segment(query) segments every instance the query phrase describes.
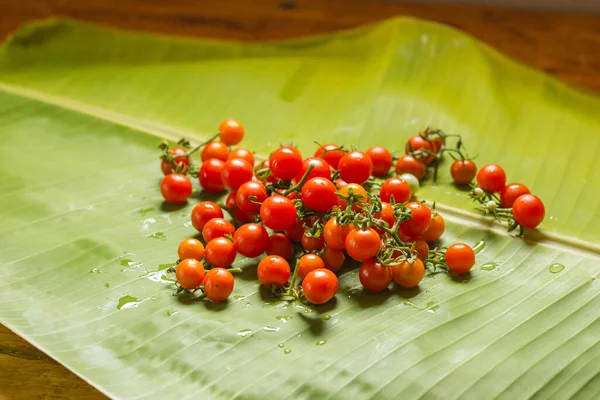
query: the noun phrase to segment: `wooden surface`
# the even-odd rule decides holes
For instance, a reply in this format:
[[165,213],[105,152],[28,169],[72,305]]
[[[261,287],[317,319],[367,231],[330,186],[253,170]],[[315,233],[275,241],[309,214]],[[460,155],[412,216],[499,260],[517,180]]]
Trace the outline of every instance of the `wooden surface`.
[[[459,28],[513,57],[572,83],[600,91],[600,16],[513,11],[496,9],[434,5],[404,4],[387,0],[222,0],[187,1],[179,0],[0,0],[0,40],[29,20],[59,15],[86,20],[122,28],[185,35],[248,40],[286,38],[300,36],[352,27],[399,15],[407,15],[436,21]],[[4,327],[0,326],[0,399],[102,399],[103,395]]]

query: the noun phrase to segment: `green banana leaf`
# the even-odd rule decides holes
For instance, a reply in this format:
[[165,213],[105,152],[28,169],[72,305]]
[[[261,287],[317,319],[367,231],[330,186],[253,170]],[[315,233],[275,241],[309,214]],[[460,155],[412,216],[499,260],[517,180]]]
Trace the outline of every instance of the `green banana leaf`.
[[[350,31],[291,41],[245,43],[176,38],[117,31],[66,20],[51,20],[24,26],[0,49],[0,321],[112,398],[334,398],[339,399],[494,398],[597,398],[600,392],[600,270],[600,167],[600,99],[511,61],[459,31],[403,17]],[[258,260],[237,260],[236,265],[244,268],[229,303],[192,302],[172,296],[173,284],[163,272],[175,260],[178,241],[195,234],[188,217],[191,207],[206,195],[198,191],[183,209],[164,205],[157,186],[161,177],[157,147],[161,138],[202,140],[211,136],[220,120],[231,116],[239,119],[247,126],[245,145],[264,155],[281,142],[296,142],[306,155],[315,150],[314,140],[364,147],[381,143],[400,152],[407,137],[428,125],[461,135],[480,165],[493,162],[504,165],[510,181],[522,181],[545,201],[548,216],[542,226],[524,239],[510,236],[503,227],[477,215],[465,193],[450,184],[447,160],[437,185],[426,183],[418,195],[436,202],[449,224],[444,241],[486,242],[470,275],[459,279],[440,274],[426,278],[416,290],[393,289],[380,295],[362,294],[355,269],[344,268],[336,301],[313,309],[274,301],[259,289],[253,267]]]

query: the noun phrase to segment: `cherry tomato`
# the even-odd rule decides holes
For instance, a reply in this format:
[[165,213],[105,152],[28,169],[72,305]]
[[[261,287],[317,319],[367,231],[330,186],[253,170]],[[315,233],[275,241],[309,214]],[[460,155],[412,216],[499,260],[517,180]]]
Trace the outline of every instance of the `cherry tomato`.
[[227,145],[222,142],[214,141],[210,142],[204,146],[201,152],[201,160],[204,162],[212,158],[215,158],[223,161],[227,161],[229,154],[229,150]]
[[243,184],[252,180],[253,174],[253,170],[252,165],[243,159],[235,158],[237,159],[231,159],[225,162],[221,171],[221,178],[224,185],[233,190],[238,190],[241,186]]
[[184,259],[177,265],[176,270],[176,277],[177,281],[182,288],[190,290],[194,290],[200,287],[203,281],[205,274],[204,268],[203,264],[199,261],[195,259]]
[[179,244],[178,249],[178,255],[180,260],[191,258],[201,261],[204,257],[205,251],[204,245],[198,240],[194,238],[189,238],[184,240]]
[[372,172],[373,176],[379,177],[383,177],[388,174],[393,162],[392,156],[388,149],[384,147],[380,146],[375,146],[368,149],[366,153],[371,159],[373,164],[373,168]]
[[221,302],[227,300],[233,291],[234,285],[234,277],[228,270],[221,268],[214,268],[206,273],[204,280],[204,292],[209,299],[215,302]]
[[455,160],[451,166],[451,175],[455,183],[459,185],[467,185],[472,182],[476,175],[477,171],[475,163],[471,160]]
[[257,271],[258,278],[262,285],[267,286],[271,285],[282,286],[288,283],[291,273],[290,267],[287,261],[282,257],[275,255],[269,255],[262,259],[258,264]]
[[400,223],[399,229],[402,234],[411,238],[415,238],[419,236],[427,230],[431,223],[431,210],[421,202],[411,202],[406,204],[406,208],[411,211],[411,219]]
[[320,251],[324,246],[324,240],[322,236],[316,237],[310,236],[305,232],[304,231],[301,241],[303,248],[308,252],[316,251]]
[[404,203],[410,200],[412,194],[411,189],[409,183],[402,179],[398,178],[389,178],[382,183],[380,191],[380,198],[382,202],[391,203],[392,196],[395,203]]
[[290,259],[293,254],[293,246],[290,240],[282,233],[272,233],[269,238],[269,242],[266,251],[266,255],[277,255],[286,259]]
[[245,148],[237,148],[232,150],[228,157],[228,160],[235,159],[233,158],[238,158],[246,160],[250,165],[254,166],[255,160],[254,154],[249,150]]
[[337,191],[338,196],[337,199],[337,203],[341,210],[345,210],[348,205],[348,200],[341,197],[338,195],[340,194],[344,196],[349,196],[350,190],[352,190],[354,197],[352,208],[353,211],[357,211],[364,207],[365,204],[369,202],[366,190],[360,185],[355,183],[351,183],[345,185]]
[[308,273],[302,282],[303,293],[308,301],[314,304],[324,304],[333,298],[337,292],[339,284],[337,277],[333,272],[327,269],[317,269]]
[[471,247],[463,243],[455,243],[448,247],[446,251],[446,263],[451,271],[458,274],[463,274],[469,272],[475,263],[475,253]]
[[517,223],[518,223],[525,228],[535,228],[543,221],[545,214],[545,208],[543,202],[537,197],[531,194],[524,194],[517,198],[513,204],[512,209],[513,215]]
[[264,202],[268,196],[266,186],[262,183],[255,181],[249,181],[242,184],[236,192],[236,203],[240,210],[247,213],[258,213],[262,205],[260,203]]
[[425,164],[417,159],[411,155],[405,155],[398,158],[395,165],[395,171],[397,175],[401,175],[407,173],[414,175],[418,179],[422,179],[426,173]]
[[348,183],[341,179],[336,179],[334,182],[336,188],[341,189],[342,187],[348,185],[346,184]]
[[421,150],[422,154],[420,158],[423,163],[428,164],[435,158],[432,154],[425,154],[426,151],[433,152],[433,147],[431,142],[419,135],[415,135],[410,137],[406,144],[405,149],[405,154],[409,155],[413,155]]
[[209,201],[204,201],[197,204],[193,209],[191,213],[191,222],[195,229],[201,232],[205,224],[210,220],[214,218],[223,218],[223,213],[219,205],[213,202]]
[[349,183],[356,183],[361,184],[367,181],[372,174],[373,164],[371,158],[364,153],[357,151],[353,151],[343,156],[340,160],[338,167],[340,171],[340,178]]
[[221,175],[225,162],[221,160],[215,158],[211,158],[203,162],[200,168],[198,176],[200,184],[205,191],[213,193],[218,193],[223,191],[225,187],[222,180]]
[[231,209],[233,213],[233,217],[240,223],[244,223],[252,221],[253,218],[256,213],[246,212],[242,211],[237,205],[236,198],[238,193],[234,191],[229,193],[225,201],[225,206]]
[[302,223],[296,219],[293,226],[290,228],[285,230],[286,237],[288,237],[291,241],[296,242],[300,242],[304,233],[304,229]]
[[269,235],[265,228],[261,225],[254,223],[250,223],[240,226],[233,235],[234,245],[238,253],[244,256],[251,258],[257,257],[267,249],[269,242]]
[[386,289],[393,280],[392,268],[382,264],[372,259],[371,259],[364,262],[361,266],[359,272],[359,279],[363,287],[369,292],[378,293]]
[[422,239],[417,239],[417,240],[413,242],[415,247],[415,251],[417,252],[417,256],[421,261],[425,261],[427,259],[429,251],[429,247],[427,243],[427,242]]
[[331,168],[328,163],[324,160],[320,158],[308,158],[303,161],[301,169],[295,177],[294,180],[295,182],[299,182],[312,164],[313,167],[306,180],[316,177],[321,177],[326,179],[331,180]]
[[238,121],[234,119],[229,119],[221,122],[219,126],[219,137],[222,142],[229,146],[236,145],[242,141],[244,136],[244,128],[242,124]]
[[[380,220],[386,223],[388,228],[392,228],[395,222],[394,210],[390,203],[382,202],[382,210],[372,215],[375,220]],[[380,231],[376,228],[374,228],[380,235],[385,232]]]
[[502,167],[495,164],[488,164],[481,168],[477,174],[476,178],[478,186],[482,189],[488,192],[500,192],[505,187],[506,183],[506,176],[505,172]]
[[269,228],[278,231],[291,229],[297,221],[295,204],[288,198],[276,194],[269,197],[263,202],[260,208],[260,217],[263,223]]
[[205,249],[205,256],[207,261],[216,267],[227,268],[231,266],[235,259],[237,254],[235,247],[232,241],[224,237],[217,237],[208,242]]
[[313,254],[304,254],[299,260],[298,268],[299,268],[298,274],[300,278],[304,279],[308,273],[312,271],[317,269],[321,269],[325,268],[325,264],[322,258],[317,255]]
[[[341,150],[334,150],[340,147],[334,144],[327,144],[318,148],[314,155],[315,158],[323,158],[331,167],[335,169],[339,169],[338,167],[340,159],[345,155],[345,151]],[[327,150],[327,152],[324,151]]]
[[430,242],[438,240],[441,237],[445,230],[445,222],[441,214],[437,213],[432,219],[429,227],[421,236],[422,239],[427,242]]
[[168,174],[170,175],[165,175],[161,182],[160,189],[162,195],[166,202],[173,204],[184,204],[191,195],[192,191],[192,185],[187,176],[179,174]]
[[205,242],[207,243],[213,239],[219,237],[223,237],[226,235],[233,235],[235,231],[235,228],[230,222],[223,218],[214,218],[207,222],[204,227],[202,231],[202,235]]
[[333,272],[337,272],[343,265],[345,260],[345,256],[343,250],[336,250],[326,245],[322,258],[324,262],[325,267]]
[[393,265],[392,268],[393,278],[398,285],[404,288],[412,288],[418,285],[424,276],[425,270],[423,262],[418,258],[411,261],[403,260],[398,263]]
[[517,198],[524,194],[530,194],[530,190],[524,185],[520,183],[512,183],[505,186],[500,193],[500,203],[503,208],[512,208],[514,203]]
[[[189,159],[185,157],[177,157],[173,159],[176,166],[177,172],[183,174],[187,172],[189,165]],[[164,175],[167,175],[173,172],[170,161],[163,160],[161,164],[161,169]],[[182,148],[177,147],[169,150],[170,154],[175,156],[184,154],[188,151]]]
[[320,177],[316,177],[305,182],[302,188],[302,199],[306,207],[317,212],[328,212],[337,202],[338,197],[335,195],[336,190],[335,185],[329,180]]
[[269,162],[269,167],[272,173],[276,178],[286,180],[292,180],[301,170],[303,162],[300,152],[295,148],[291,146],[283,146],[276,150],[270,155]]
[[358,261],[364,261],[376,256],[382,245],[381,239],[378,233],[372,228],[366,229],[354,229],[348,234],[345,240],[345,248],[349,256]]
[[351,231],[355,229],[354,225],[350,224],[345,226],[339,225],[335,217],[329,219],[325,225],[323,231],[323,236],[324,240],[328,247],[337,250],[345,250],[345,241],[348,235]]

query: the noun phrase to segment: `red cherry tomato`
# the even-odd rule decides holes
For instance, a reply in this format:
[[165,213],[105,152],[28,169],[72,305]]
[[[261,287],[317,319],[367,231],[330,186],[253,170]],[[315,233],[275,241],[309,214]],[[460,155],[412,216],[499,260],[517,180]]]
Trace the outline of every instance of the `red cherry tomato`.
[[364,153],[357,151],[353,151],[348,153],[341,158],[338,166],[340,171],[340,178],[349,183],[356,183],[361,184],[367,181],[372,174],[373,164],[371,158]]
[[471,160],[455,160],[451,166],[451,174],[453,179],[456,184],[461,185],[466,185],[471,183],[475,177],[477,172],[475,163]]
[[317,255],[313,254],[305,254],[299,259],[299,263],[298,267],[299,269],[298,274],[303,280],[307,274],[314,270],[318,269],[325,268],[325,264],[322,258]]
[[[390,203],[382,202],[382,210],[372,215],[375,220],[380,220],[386,223],[388,228],[393,228],[395,221],[394,210]],[[373,228],[381,235],[384,232],[380,232],[377,228]]]
[[221,142],[214,141],[210,142],[204,146],[201,152],[201,160],[204,162],[209,159],[214,158],[224,161],[227,161],[229,155],[229,151],[228,147],[225,143]]
[[469,272],[475,263],[475,253],[471,247],[463,243],[455,243],[448,247],[446,251],[446,264],[448,265],[449,269],[458,274],[463,274]]
[[231,159],[225,162],[221,171],[221,178],[224,185],[233,190],[238,190],[241,186],[243,184],[252,180],[253,174],[253,170],[252,165],[243,159],[235,158],[237,159]]
[[410,186],[407,182],[402,179],[398,178],[389,178],[382,183],[380,193],[380,198],[382,202],[391,203],[392,196],[395,203],[404,203],[410,200],[412,195]]
[[512,183],[505,186],[500,193],[500,202],[502,207],[507,208],[512,208],[514,203],[517,198],[524,194],[530,194],[530,190],[524,185],[520,183]]
[[190,290],[194,290],[200,287],[204,279],[205,275],[204,267],[202,263],[195,259],[184,259],[177,265],[176,270],[176,277],[177,281],[182,288]]
[[299,172],[301,170],[303,161],[300,153],[296,148],[289,146],[283,146],[276,150],[270,155],[269,162],[269,167],[272,173],[276,178],[286,180],[292,180]]
[[482,189],[488,192],[500,192],[505,187],[506,183],[506,176],[505,172],[501,166],[494,164],[488,164],[481,168],[478,172],[476,177],[478,186]]
[[301,169],[294,179],[295,182],[299,182],[312,164],[313,167],[306,180],[316,177],[322,177],[331,180],[331,168],[328,163],[324,160],[320,158],[308,158],[303,161]]
[[200,168],[198,176],[200,184],[205,191],[213,193],[218,193],[224,191],[224,185],[221,176],[221,172],[226,162],[215,158],[211,158],[203,162]]
[[323,237],[319,236],[319,237],[310,236],[305,232],[304,231],[301,241],[303,248],[308,252],[316,251],[320,251],[324,246],[324,241]]
[[[178,173],[184,174],[187,172],[189,165],[189,159],[185,157],[175,157],[174,162]],[[164,160],[161,164],[161,168],[164,175],[168,175],[174,171],[169,161]],[[185,149],[176,147],[169,150],[170,154],[174,156],[181,155],[185,154],[187,152]]]
[[253,258],[258,256],[263,253],[267,249],[269,242],[269,235],[265,228],[261,225],[254,223],[249,223],[241,226],[236,230],[233,236],[234,245],[238,253],[246,257]]
[[325,267],[333,272],[335,272],[342,268],[345,260],[345,256],[343,250],[336,250],[326,245],[324,252],[322,256],[323,262],[324,260]]
[[411,219],[400,223],[399,229],[402,234],[411,238],[415,238],[419,236],[427,230],[431,223],[431,210],[423,204],[419,202],[413,202],[406,204],[406,208],[411,211]]
[[287,261],[282,257],[274,255],[269,255],[262,259],[258,264],[257,271],[258,278],[262,285],[267,286],[271,285],[282,286],[288,283],[291,273],[290,267]]
[[517,223],[518,223],[525,228],[535,228],[543,221],[545,214],[545,207],[541,200],[537,197],[531,194],[523,194],[514,201],[512,208],[513,215]]
[[349,256],[358,261],[364,261],[375,257],[379,251],[382,245],[381,239],[378,233],[374,229],[371,228],[367,229],[354,229],[348,234],[345,240],[345,248]]
[[269,242],[266,251],[266,255],[276,255],[282,257],[286,259],[290,259],[293,255],[293,246],[290,240],[282,233],[272,233],[269,238]]
[[209,299],[215,302],[223,302],[230,296],[233,291],[234,285],[234,277],[228,270],[221,268],[214,268],[207,272],[204,278],[204,293]]
[[254,218],[255,213],[247,212],[242,211],[237,205],[236,196],[237,198],[237,192],[230,192],[227,197],[225,201],[225,205],[232,210],[233,216],[238,222],[243,223],[249,222]]
[[314,304],[324,304],[333,298],[337,292],[339,284],[337,277],[333,272],[327,269],[317,269],[308,273],[302,282],[303,293],[308,301]]
[[234,119],[223,120],[219,126],[219,137],[222,142],[229,146],[236,145],[242,141],[244,136],[244,128],[242,124],[238,121]]
[[[364,207],[369,201],[366,190],[360,185],[355,183],[346,184],[346,185],[339,189],[338,194],[348,197],[351,189],[355,198],[354,202],[352,206],[352,210],[357,211]],[[348,200],[338,196],[337,201],[338,206],[343,210],[347,209],[348,204]]]
[[323,230],[323,236],[324,240],[328,247],[337,250],[345,250],[345,241],[348,235],[351,231],[355,229],[355,225],[351,224],[345,226],[339,225],[335,217],[329,219],[326,223]]
[[414,175],[417,179],[421,179],[425,177],[426,171],[425,164],[417,159],[411,155],[405,155],[398,158],[395,167],[395,171],[397,175],[401,175],[404,173],[408,173]]
[[240,186],[236,193],[236,203],[240,210],[247,213],[255,213],[259,212],[262,202],[266,200],[268,196],[266,186],[262,183],[255,181],[249,181]]
[[359,273],[359,279],[363,287],[369,292],[378,293],[386,289],[393,280],[392,268],[382,264],[372,259],[371,259],[364,262],[360,268]]
[[339,169],[338,166],[340,160],[344,155],[346,151],[340,150],[334,150],[340,147],[334,144],[326,144],[323,146],[318,148],[314,155],[315,158],[323,158],[331,167],[335,169]]
[[405,149],[405,153],[408,155],[421,154],[420,158],[423,163],[428,164],[435,158],[432,154],[426,154],[426,152],[433,152],[433,147],[431,142],[419,135],[414,136],[410,137],[406,144]]
[[289,199],[283,196],[277,194],[267,198],[262,204],[260,208],[260,216],[263,223],[269,228],[278,231],[287,230],[292,228],[296,222],[296,209],[294,203]]
[[335,195],[336,190],[335,185],[329,180],[320,177],[316,177],[305,182],[302,188],[302,199],[306,207],[317,212],[328,212],[337,202],[338,197]]
[[388,174],[393,162],[391,153],[385,147],[379,146],[375,146],[368,149],[366,153],[371,159],[373,164],[372,175],[378,177],[383,177]]
[[223,237],[226,235],[233,235],[235,231],[235,227],[228,221],[222,218],[214,218],[207,222],[204,227],[202,231],[202,235],[205,242],[207,243],[213,239],[219,237]]
[[230,160],[236,158],[244,159],[250,163],[250,165],[254,166],[255,160],[254,154],[249,150],[245,148],[237,148],[232,150],[227,159]]
[[217,237],[208,242],[205,249],[205,254],[206,260],[216,267],[227,268],[231,266],[235,259],[237,254],[233,242],[227,238],[221,237]]
[[173,204],[184,204],[191,195],[192,191],[192,185],[187,176],[179,174],[168,174],[170,175],[165,175],[161,182],[160,189],[162,195],[166,202]]
[[214,218],[223,218],[223,213],[219,205],[213,202],[209,201],[203,201],[194,207],[191,213],[191,222],[195,229],[201,232],[205,224],[210,220]]

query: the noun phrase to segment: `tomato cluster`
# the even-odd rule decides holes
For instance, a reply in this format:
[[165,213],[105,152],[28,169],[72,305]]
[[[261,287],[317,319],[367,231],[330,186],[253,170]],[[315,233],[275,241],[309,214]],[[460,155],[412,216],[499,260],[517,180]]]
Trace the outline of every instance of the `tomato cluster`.
[[[260,283],[270,289],[274,295],[302,299],[314,304],[324,304],[334,297],[339,287],[337,275],[347,257],[360,262],[359,279],[366,292],[382,292],[394,281],[402,288],[414,288],[423,279],[426,269],[444,268],[455,273],[467,273],[475,263],[475,252],[467,244],[457,243],[449,247],[429,247],[437,244],[445,230],[445,221],[439,212],[413,197],[416,182],[424,177],[428,167],[437,165],[444,150],[444,137],[441,131],[426,130],[408,140],[404,155],[396,158],[383,146],[374,146],[365,151],[349,150],[335,144],[319,145],[312,157],[304,157],[295,146],[282,146],[274,150],[267,159],[257,164],[253,152],[244,148],[230,148],[243,140],[244,128],[238,121],[228,120],[219,125],[219,134],[210,141],[192,149],[163,147],[161,192],[167,202],[182,204],[190,197],[193,188],[187,175],[197,176],[203,191],[215,193],[229,191],[223,205],[205,200],[194,207],[191,214],[192,226],[201,233],[201,240],[185,239],[178,248],[179,262],[175,270],[180,290],[202,290],[203,295],[214,301],[223,301],[232,293],[234,282],[232,265],[238,255],[249,258],[260,257],[256,272]],[[191,154],[200,149],[202,164],[196,168],[190,161]]]

